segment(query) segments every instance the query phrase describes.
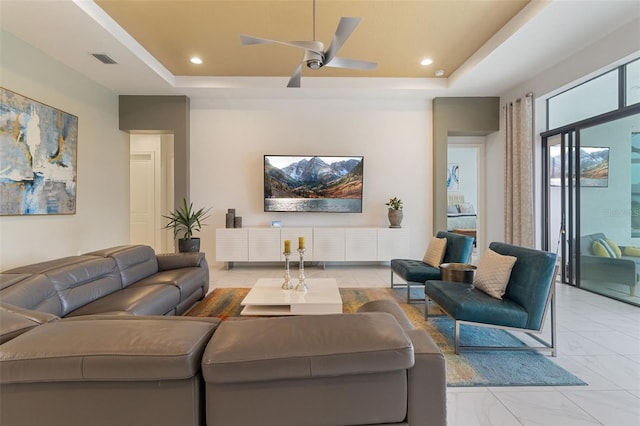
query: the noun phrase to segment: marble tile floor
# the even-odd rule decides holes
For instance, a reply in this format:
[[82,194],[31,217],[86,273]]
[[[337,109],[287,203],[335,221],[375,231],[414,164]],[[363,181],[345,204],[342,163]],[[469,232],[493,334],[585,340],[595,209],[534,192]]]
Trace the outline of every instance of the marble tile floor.
[[[553,360],[590,385],[588,386],[530,387],[472,387],[447,389],[448,426],[535,425],[556,426],[579,425],[640,426],[640,308],[559,283],[557,290],[558,357]],[[389,287],[390,269],[383,265],[339,265],[327,264],[326,267],[305,264],[305,276],[337,278],[340,287]],[[251,287],[259,277],[281,277],[283,273],[281,266],[237,266],[231,270],[211,268],[211,287]],[[394,282],[402,282],[400,278],[394,278]]]

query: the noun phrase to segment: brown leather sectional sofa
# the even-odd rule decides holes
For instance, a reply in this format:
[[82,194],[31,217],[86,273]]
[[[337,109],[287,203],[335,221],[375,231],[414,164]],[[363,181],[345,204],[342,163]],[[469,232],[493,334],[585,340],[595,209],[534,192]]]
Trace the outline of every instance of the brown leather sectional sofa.
[[369,302],[355,314],[229,320],[222,323],[216,318],[177,317],[207,293],[208,271],[203,254],[156,255],[148,246],[125,246],[13,269],[0,274],[0,424],[15,425],[243,425],[446,425],[446,381],[444,358],[425,330],[415,330],[398,305],[388,301]]

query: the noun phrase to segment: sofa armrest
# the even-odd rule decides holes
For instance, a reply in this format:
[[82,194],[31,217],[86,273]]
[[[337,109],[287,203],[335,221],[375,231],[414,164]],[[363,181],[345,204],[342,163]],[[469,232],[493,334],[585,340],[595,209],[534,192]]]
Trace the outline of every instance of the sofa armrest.
[[426,331],[422,329],[406,330],[406,332],[413,344],[415,355],[415,365],[408,370],[408,405],[407,420],[409,425],[440,425],[445,426],[447,422],[446,405],[446,367],[444,355]]
[[158,254],[156,255],[159,271],[163,271],[191,267],[200,267],[205,259],[205,254],[201,252],[195,252],[193,253],[174,253]]
[[632,260],[626,259],[610,258],[588,255],[584,255],[580,257],[581,278],[596,281],[604,281],[620,283],[625,285],[634,286],[636,282],[636,263]]

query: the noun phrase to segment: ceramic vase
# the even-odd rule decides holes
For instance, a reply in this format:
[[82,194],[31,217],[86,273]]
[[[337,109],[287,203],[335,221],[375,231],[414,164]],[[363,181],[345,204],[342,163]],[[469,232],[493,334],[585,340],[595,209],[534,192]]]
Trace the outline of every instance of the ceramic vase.
[[390,227],[393,228],[400,228],[403,217],[403,210],[389,209],[388,212],[388,218],[390,223]]

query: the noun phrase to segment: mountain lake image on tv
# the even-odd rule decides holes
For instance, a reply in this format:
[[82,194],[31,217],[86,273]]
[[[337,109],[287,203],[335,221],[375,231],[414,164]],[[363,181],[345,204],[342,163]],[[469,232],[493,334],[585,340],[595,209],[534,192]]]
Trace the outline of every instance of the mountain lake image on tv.
[[319,212],[362,213],[363,175],[363,156],[300,156],[264,155],[264,212]]

